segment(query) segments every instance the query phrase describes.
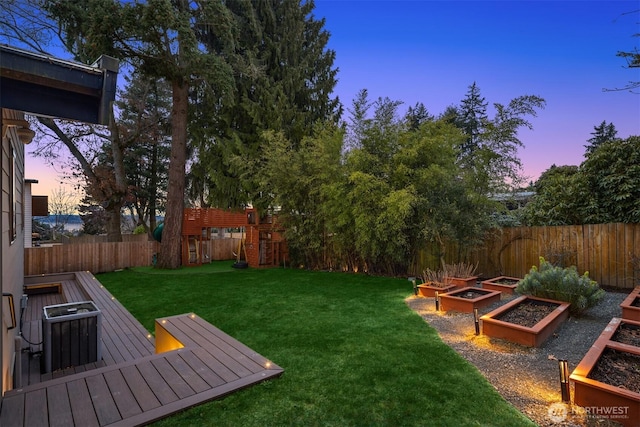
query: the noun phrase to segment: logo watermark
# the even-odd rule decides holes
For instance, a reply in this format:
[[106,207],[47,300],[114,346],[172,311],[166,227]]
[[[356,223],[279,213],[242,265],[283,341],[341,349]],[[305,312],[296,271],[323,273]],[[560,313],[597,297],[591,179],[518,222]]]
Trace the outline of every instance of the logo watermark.
[[559,423],[565,421],[567,417],[568,413],[568,407],[566,404],[558,402],[559,403],[554,403],[549,406],[548,411],[548,415],[551,421],[555,423]]
[[629,419],[629,406],[590,406],[584,408],[588,417],[596,418],[619,419]]
[[567,420],[568,417],[577,415],[581,417],[586,417],[586,419],[599,419],[622,420],[629,419],[629,406],[597,406],[575,407],[565,403],[557,402],[550,405],[547,413],[550,420],[554,423],[561,423]]

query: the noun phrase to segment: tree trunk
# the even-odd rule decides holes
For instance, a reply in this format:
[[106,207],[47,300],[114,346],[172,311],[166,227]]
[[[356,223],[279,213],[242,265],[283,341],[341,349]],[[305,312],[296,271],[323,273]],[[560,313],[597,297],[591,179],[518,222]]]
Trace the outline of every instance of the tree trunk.
[[172,122],[172,139],[168,178],[167,198],[166,211],[159,257],[157,265],[158,268],[173,269],[178,268],[181,264],[181,233],[184,205],[185,181],[186,149],[187,128],[188,84],[182,81],[173,81],[172,86],[173,93]]
[[119,203],[111,203],[105,210],[107,217],[107,222],[106,226],[107,230],[107,242],[122,242],[121,225],[121,216],[122,202]]

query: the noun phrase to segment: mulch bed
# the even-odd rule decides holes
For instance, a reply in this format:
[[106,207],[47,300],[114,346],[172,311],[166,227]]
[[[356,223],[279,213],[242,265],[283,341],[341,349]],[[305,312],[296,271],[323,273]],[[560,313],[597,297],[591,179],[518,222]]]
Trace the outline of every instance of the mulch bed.
[[588,377],[595,380],[614,386],[629,390],[640,394],[640,355],[609,349],[605,350],[592,371]]
[[498,320],[515,324],[531,328],[556,309],[558,305],[549,304],[541,302],[531,301],[524,301],[512,309],[500,316],[499,316]]
[[633,325],[622,323],[618,328],[612,339],[614,341],[638,347],[640,347],[640,327]]

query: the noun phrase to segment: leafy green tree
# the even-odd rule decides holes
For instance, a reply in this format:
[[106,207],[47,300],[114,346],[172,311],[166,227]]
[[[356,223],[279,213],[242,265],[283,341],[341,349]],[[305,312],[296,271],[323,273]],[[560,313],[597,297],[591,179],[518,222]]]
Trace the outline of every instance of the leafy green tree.
[[587,157],[591,154],[602,144],[609,141],[615,140],[617,137],[617,131],[614,124],[604,121],[599,125],[594,127],[594,132],[591,133],[592,137],[586,141],[589,143],[586,146],[585,157]]
[[[444,120],[427,120],[416,129],[406,125],[406,121],[398,116],[397,111],[400,103],[386,98],[380,98],[371,104],[362,91],[355,100],[353,110],[360,119],[352,124],[357,128],[352,133],[357,139],[346,155],[345,163],[347,180],[340,195],[342,202],[341,229],[334,234],[348,237],[338,243],[344,253],[355,253],[360,267],[371,272],[398,273],[406,271],[417,250],[430,242],[439,243],[444,257],[444,244],[447,239],[459,240],[472,245],[491,222],[488,207],[490,203],[486,195],[476,193],[459,178],[459,169],[456,162],[459,147],[465,140],[465,135],[452,124]],[[370,118],[367,106],[375,108]]]
[[632,136],[625,139],[609,141],[602,144],[584,161],[581,167],[585,187],[584,192],[592,197],[592,202],[588,205],[584,214],[584,222],[589,223],[604,223],[609,222],[640,223],[640,136]]
[[523,223],[530,226],[553,225],[567,225],[582,224],[581,214],[584,208],[584,199],[580,197],[582,192],[579,187],[579,166],[560,166],[552,165],[548,170],[544,171],[534,185],[535,195],[529,203],[523,208],[522,219]]
[[526,95],[515,98],[506,105],[493,103],[495,114],[493,118],[488,117],[486,110],[487,104],[478,87],[474,82],[459,107],[449,107],[442,116],[448,120],[456,113],[454,123],[465,133],[466,139],[459,147],[459,162],[468,185],[475,187],[474,191],[478,193],[501,193],[520,186],[522,182],[521,170],[522,166],[516,151],[523,145],[517,135],[521,128],[533,129],[528,117],[536,117],[538,109],[544,108],[545,100],[537,96]]
[[543,173],[535,185],[536,195],[524,209],[523,222],[528,225],[562,225],[616,222],[633,223],[640,222],[640,146],[640,136],[631,136],[625,139],[615,139],[600,144],[585,160],[579,167],[571,166],[552,167]]
[[259,178],[261,186],[274,194],[273,202],[278,208],[278,223],[283,225],[293,262],[313,268],[322,268],[326,266],[326,255],[330,245],[331,223],[335,223],[335,211],[331,210],[332,198],[336,196],[335,190],[341,187],[337,184],[343,181],[342,151],[344,139],[344,131],[333,124],[317,125],[312,135],[302,139],[298,144],[294,144],[284,136],[283,132],[266,131],[263,135],[263,143],[265,159],[265,167],[260,171]]
[[[162,244],[157,266],[163,268],[177,268],[181,261],[181,232],[187,152],[187,130],[190,89],[197,87],[205,99],[217,98],[221,102],[232,90],[232,69],[227,62],[235,55],[231,48],[235,41],[235,28],[233,16],[222,2],[152,0],[145,3],[120,2],[111,0],[81,0],[72,2],[59,0],[44,3],[45,10],[58,22],[68,50],[75,53],[80,60],[87,60],[103,53],[109,54],[132,64],[147,76],[166,80],[170,84],[172,92],[171,134],[171,153],[168,174],[167,206],[164,225]],[[219,50],[229,55],[207,53],[202,50],[197,37],[205,33],[218,40]]]

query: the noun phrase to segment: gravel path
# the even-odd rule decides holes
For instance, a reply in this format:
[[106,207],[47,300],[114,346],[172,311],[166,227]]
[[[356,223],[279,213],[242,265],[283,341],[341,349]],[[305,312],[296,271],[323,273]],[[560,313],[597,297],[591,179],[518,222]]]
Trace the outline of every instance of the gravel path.
[[[480,335],[476,336],[474,323],[472,314],[448,312],[436,312],[433,298],[411,296],[406,301],[409,307],[418,313],[433,327],[437,330],[443,341],[476,367],[507,401],[540,426],[595,426],[618,425],[601,420],[589,419],[581,407],[569,405],[564,407],[567,413],[563,422],[557,422],[557,417],[550,417],[550,405],[561,403],[558,359],[566,359],[569,364],[569,372],[573,371],[612,317],[620,317],[621,311],[619,305],[629,293],[607,292],[604,298],[597,306],[590,309],[580,317],[571,317],[558,328],[555,333],[540,348],[530,348]],[[493,305],[479,310],[480,315],[485,314],[515,297],[503,297],[502,301]],[[573,386],[570,394],[573,398]]]

